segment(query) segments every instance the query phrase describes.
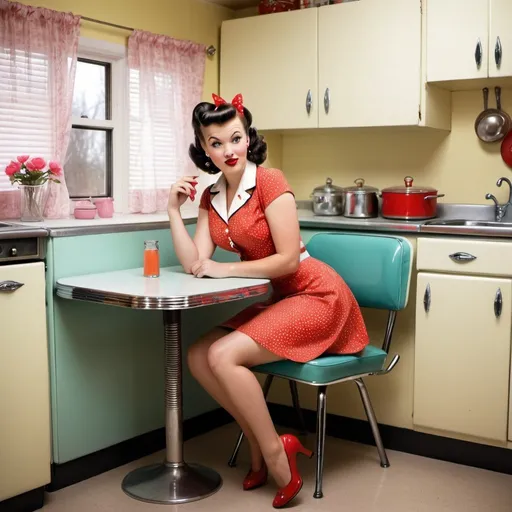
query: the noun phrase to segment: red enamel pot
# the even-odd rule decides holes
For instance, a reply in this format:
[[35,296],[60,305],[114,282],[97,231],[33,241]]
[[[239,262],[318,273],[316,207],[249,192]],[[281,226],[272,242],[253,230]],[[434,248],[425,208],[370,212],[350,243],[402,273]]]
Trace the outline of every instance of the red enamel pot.
[[437,217],[437,199],[444,196],[444,194],[438,194],[437,189],[431,187],[413,186],[413,178],[408,176],[403,180],[406,185],[386,188],[381,191],[382,202],[381,209],[381,213],[383,217],[392,219],[409,220],[423,220]]

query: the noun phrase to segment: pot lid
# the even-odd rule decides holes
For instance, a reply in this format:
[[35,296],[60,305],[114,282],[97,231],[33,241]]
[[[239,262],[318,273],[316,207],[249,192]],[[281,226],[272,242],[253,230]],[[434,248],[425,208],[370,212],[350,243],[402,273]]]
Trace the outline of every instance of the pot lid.
[[387,192],[404,193],[408,194],[423,193],[432,193],[432,192],[436,193],[437,189],[431,187],[425,186],[413,186],[413,178],[407,175],[404,179],[405,186],[395,186],[383,189],[381,193]]
[[344,188],[344,191],[348,192],[352,192],[358,194],[365,194],[371,192],[378,192],[378,189],[374,187],[370,186],[366,186],[364,185],[365,181],[363,178],[359,178],[354,181],[355,185],[356,186],[352,186]]
[[319,192],[324,194],[327,193],[340,193],[344,190],[340,187],[336,186],[332,184],[332,179],[328,177],[326,180],[326,184],[315,188],[313,191],[313,193]]

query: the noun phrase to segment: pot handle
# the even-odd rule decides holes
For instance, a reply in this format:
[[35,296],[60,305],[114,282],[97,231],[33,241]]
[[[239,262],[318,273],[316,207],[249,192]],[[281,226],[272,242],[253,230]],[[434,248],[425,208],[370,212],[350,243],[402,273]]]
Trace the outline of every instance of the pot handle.
[[424,200],[436,198],[441,198],[445,196],[445,194],[439,194],[435,195],[429,195],[424,197]]

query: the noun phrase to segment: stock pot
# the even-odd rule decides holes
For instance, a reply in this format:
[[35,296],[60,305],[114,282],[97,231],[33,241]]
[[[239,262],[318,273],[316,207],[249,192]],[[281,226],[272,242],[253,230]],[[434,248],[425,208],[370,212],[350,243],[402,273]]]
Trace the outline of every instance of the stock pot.
[[437,215],[437,199],[443,197],[445,194],[439,194],[436,188],[425,186],[413,186],[413,178],[407,175],[404,179],[404,186],[398,186],[386,188],[381,191],[382,202],[381,209],[381,213],[383,217],[392,219],[411,220],[421,220],[435,218]]

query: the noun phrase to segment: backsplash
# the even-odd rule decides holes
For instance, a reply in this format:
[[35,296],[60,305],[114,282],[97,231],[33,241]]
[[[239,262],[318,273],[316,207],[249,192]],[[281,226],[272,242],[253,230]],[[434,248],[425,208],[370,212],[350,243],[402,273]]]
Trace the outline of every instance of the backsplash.
[[[280,163],[298,199],[308,199],[313,188],[325,182],[326,177],[331,177],[336,185],[343,186],[352,185],[355,179],[361,177],[370,185],[382,188],[392,185],[402,185],[405,175],[414,176],[414,184],[435,187],[446,196],[439,202],[486,204],[485,194],[490,191],[501,201],[508,200],[508,187],[496,188],[496,181],[501,175],[512,179],[512,169],[505,165],[500,156],[500,144],[485,144],[480,142],[474,132],[474,120],[483,109],[482,90],[456,92],[452,93],[452,131],[448,133],[415,129],[384,128],[333,130],[320,130],[282,135],[282,154],[280,155],[271,147],[271,154],[280,156]],[[512,115],[512,89],[502,89],[502,108]],[[494,84],[490,84],[490,106],[494,107]],[[279,142],[275,135],[268,144]]]

